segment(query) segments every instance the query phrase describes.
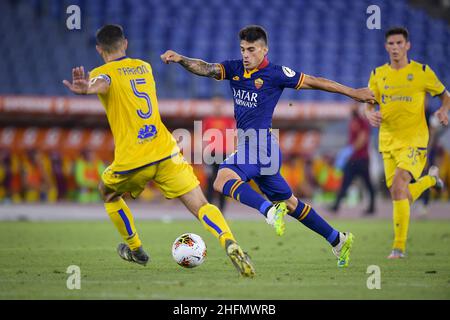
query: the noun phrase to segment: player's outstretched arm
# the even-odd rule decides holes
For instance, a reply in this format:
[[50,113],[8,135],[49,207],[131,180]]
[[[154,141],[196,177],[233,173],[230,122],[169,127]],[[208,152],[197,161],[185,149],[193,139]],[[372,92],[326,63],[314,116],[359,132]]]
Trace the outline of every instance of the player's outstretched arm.
[[190,72],[200,76],[211,77],[211,78],[220,79],[221,75],[221,69],[217,63],[209,63],[199,59],[189,58],[181,55],[172,50],[168,50],[163,54],[161,56],[162,61],[166,64],[173,63],[178,63],[184,67],[184,68]]
[[303,83],[301,87],[303,89],[313,89],[326,91],[345,95],[357,101],[362,102],[375,102],[375,98],[373,92],[368,88],[363,88],[357,89],[351,88],[331,80],[325,78],[317,77],[310,76],[305,74],[305,78]]
[[96,78],[91,81],[89,79],[89,73],[85,74],[84,67],[80,66],[82,67],[77,67],[72,69],[72,83],[67,80],[63,80],[63,84],[70,90],[74,93],[79,95],[96,94],[103,94],[107,92],[109,88],[109,83],[105,80],[101,78]]
[[441,100],[442,104],[441,106],[436,112],[438,119],[442,125],[447,126],[448,124],[448,112],[450,109],[450,93],[446,90],[444,93],[439,96]]

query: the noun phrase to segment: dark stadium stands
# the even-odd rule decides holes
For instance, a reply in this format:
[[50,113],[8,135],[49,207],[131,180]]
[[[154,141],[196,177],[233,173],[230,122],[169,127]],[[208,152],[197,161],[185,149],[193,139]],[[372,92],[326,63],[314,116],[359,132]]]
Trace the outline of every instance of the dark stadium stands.
[[[121,23],[129,40],[129,55],[148,60],[153,66],[160,98],[208,98],[215,94],[229,96],[228,84],[195,77],[176,66],[164,66],[158,56],[167,49],[174,49],[185,55],[201,58],[207,61],[215,62],[240,56],[237,35],[240,28],[248,24],[262,24],[269,33],[270,49],[269,56],[270,60],[310,74],[324,76],[351,86],[359,87],[367,85],[369,71],[388,60],[383,45],[384,30],[393,25],[405,25],[410,29],[412,43],[411,58],[429,64],[435,71],[445,85],[450,85],[450,28],[445,21],[431,18],[423,11],[413,8],[405,0],[385,1],[363,0],[359,1],[307,0],[264,1],[258,0],[188,0],[150,0],[77,0],[26,0],[20,1],[2,0],[0,4],[1,19],[0,50],[3,62],[0,66],[0,94],[59,95],[69,94],[61,83],[62,79],[69,77],[72,65],[83,65],[90,68],[102,63],[94,48],[94,34],[96,29],[106,23]],[[304,92],[300,94],[292,90],[286,90],[282,98],[305,100],[339,100],[347,98],[322,92]],[[82,30],[70,32],[66,27],[66,7],[72,4],[79,4],[82,14]],[[381,7],[382,30],[369,30],[366,26],[366,9],[372,3]]]

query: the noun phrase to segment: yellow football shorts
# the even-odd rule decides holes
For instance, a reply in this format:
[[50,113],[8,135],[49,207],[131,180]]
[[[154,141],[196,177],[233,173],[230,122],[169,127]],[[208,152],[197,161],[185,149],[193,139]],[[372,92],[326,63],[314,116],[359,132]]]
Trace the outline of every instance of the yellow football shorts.
[[396,168],[400,168],[410,172],[415,180],[419,179],[421,175],[426,164],[427,158],[427,148],[407,147],[382,153],[384,163],[386,184],[389,189],[392,185],[395,173]]
[[176,198],[194,189],[199,185],[199,181],[193,171],[192,167],[179,152],[172,157],[159,162],[129,171],[125,173],[118,173],[114,171],[114,163],[104,170],[102,176],[102,180],[108,191],[113,191],[116,195],[120,195],[124,193],[129,192],[133,198],[137,198],[149,181],[153,181],[167,199]]

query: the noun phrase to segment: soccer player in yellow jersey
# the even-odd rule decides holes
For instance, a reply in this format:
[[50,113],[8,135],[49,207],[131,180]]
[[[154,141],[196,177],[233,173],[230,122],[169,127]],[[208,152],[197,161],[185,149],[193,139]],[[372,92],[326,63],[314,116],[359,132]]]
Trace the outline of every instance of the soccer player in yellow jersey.
[[382,154],[384,163],[386,184],[389,189],[393,203],[393,220],[395,236],[391,253],[387,258],[392,259],[404,258],[405,254],[410,212],[410,206],[420,195],[423,191],[431,187],[443,188],[443,183],[438,174],[438,168],[434,166],[430,168],[427,175],[421,177],[427,158],[428,130],[425,118],[425,106],[424,101],[427,92],[434,96],[439,96],[442,102],[442,106],[436,113],[437,117],[442,125],[448,125],[448,111],[450,107],[450,96],[448,92],[428,65],[409,60],[407,55],[410,45],[408,38],[408,32],[405,28],[397,27],[387,31],[385,37],[385,47],[390,57],[390,62],[374,69],[371,74],[369,82],[369,87],[374,94],[380,108],[376,111],[373,104],[367,104],[366,115],[372,126],[379,127],[379,150]]
[[183,203],[218,240],[242,276],[254,276],[254,269],[248,256],[237,243],[220,210],[207,202],[191,167],[182,156],[174,138],[162,122],[159,112],[155,85],[151,65],[144,61],[127,57],[126,52],[128,42],[124,35],[122,27],[118,25],[106,25],[97,31],[96,38],[97,44],[96,49],[106,64],[92,70],[90,75],[85,75],[83,66],[72,69],[72,83],[64,79],[63,83],[75,94],[97,94],[105,110],[113,134],[115,145],[114,161],[103,173],[99,188],[104,201],[106,211],[126,243],[119,244],[117,251],[122,259],[146,266],[149,259],[143,247],[134,223],[133,215],[122,197],[126,192],[135,198],[142,192],[146,184],[152,179],[167,199],[179,198]]

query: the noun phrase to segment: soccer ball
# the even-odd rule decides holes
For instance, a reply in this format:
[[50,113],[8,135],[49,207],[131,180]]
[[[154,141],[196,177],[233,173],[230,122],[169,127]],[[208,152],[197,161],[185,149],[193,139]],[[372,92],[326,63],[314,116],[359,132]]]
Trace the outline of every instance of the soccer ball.
[[187,268],[193,268],[198,266],[202,264],[206,256],[206,245],[202,238],[198,235],[191,233],[186,233],[179,236],[174,242],[172,248],[172,255],[175,261],[181,266]]

